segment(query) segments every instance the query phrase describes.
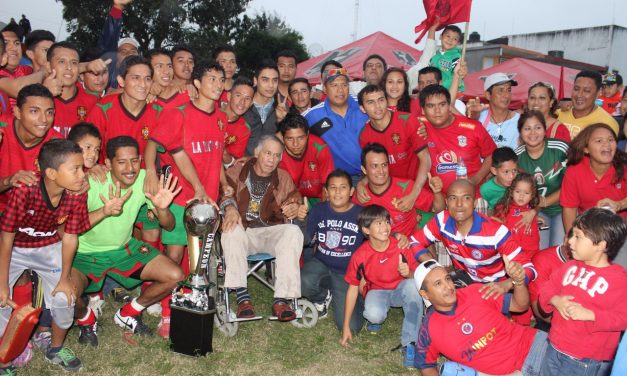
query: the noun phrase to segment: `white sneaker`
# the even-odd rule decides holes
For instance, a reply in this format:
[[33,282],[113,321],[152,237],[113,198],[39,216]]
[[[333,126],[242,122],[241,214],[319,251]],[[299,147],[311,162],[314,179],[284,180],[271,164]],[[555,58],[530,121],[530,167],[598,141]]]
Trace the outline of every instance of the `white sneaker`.
[[114,321],[116,324],[124,329],[131,331],[135,334],[145,336],[153,336],[154,334],[152,330],[144,324],[142,320],[141,315],[135,316],[122,316],[120,308],[114,315]]
[[149,315],[156,317],[161,317],[162,313],[162,310],[161,303],[159,302],[148,307],[146,310]]
[[88,307],[92,309],[97,319],[102,315],[106,302],[97,295],[93,296],[90,296],[89,299]]

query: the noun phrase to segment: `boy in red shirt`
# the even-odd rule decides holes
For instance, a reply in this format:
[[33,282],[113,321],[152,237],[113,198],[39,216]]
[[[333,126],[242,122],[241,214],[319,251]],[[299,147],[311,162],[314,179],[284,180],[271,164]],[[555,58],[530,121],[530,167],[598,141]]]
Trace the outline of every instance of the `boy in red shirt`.
[[605,209],[591,208],[576,219],[573,226],[573,236],[569,240],[573,259],[554,272],[547,283],[542,286],[539,298],[540,308],[548,313],[556,311],[552,318],[549,340],[550,344],[543,362],[541,370],[541,375],[608,375],[621,333],[627,328],[627,271],[621,266],[612,262],[625,241],[627,234],[627,225],[622,218]]
[[341,344],[346,347],[352,338],[350,322],[360,289],[360,284],[365,281],[362,293],[365,299],[363,316],[369,321],[368,330],[375,333],[379,331],[390,307],[403,307],[404,317],[401,331],[401,343],[404,355],[403,366],[410,368],[414,368],[415,345],[422,315],[423,304],[412,277],[413,273],[417,266],[419,257],[427,259],[432,257],[425,251],[415,254],[408,249],[399,248],[397,240],[391,236],[390,214],[384,207],[372,205],[363,209],[358,217],[359,228],[368,239],[351,257],[344,279],[349,285],[346,296]]

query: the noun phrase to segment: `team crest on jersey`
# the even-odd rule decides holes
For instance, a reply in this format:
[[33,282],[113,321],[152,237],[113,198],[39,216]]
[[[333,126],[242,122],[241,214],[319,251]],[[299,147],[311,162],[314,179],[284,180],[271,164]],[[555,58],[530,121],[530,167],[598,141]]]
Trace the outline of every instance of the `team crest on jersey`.
[[461,135],[457,137],[458,139],[458,144],[460,147],[464,147],[467,146],[467,138],[464,136]]
[[314,161],[310,161],[312,162],[309,162],[308,166],[311,171],[316,171],[317,165]]
[[221,119],[220,120],[219,118],[217,123],[220,130],[223,130],[224,125]]
[[149,134],[149,129],[147,125],[144,125],[143,129],[142,127],[142,137],[146,140],[148,140]]
[[477,249],[473,249],[471,252],[472,257],[477,260],[479,260],[483,259],[483,255],[481,251]]
[[334,231],[327,231],[325,245],[330,249],[336,248],[340,243],[340,242],[342,235],[340,232]]
[[449,172],[455,172],[457,165],[457,156],[453,151],[447,150],[440,153],[436,158],[437,165],[436,166],[436,170],[437,174],[443,174]]
[[391,137],[392,140],[395,145],[399,145],[400,143],[401,138],[399,134],[397,133],[393,133]]
[[622,185],[619,181],[619,183],[616,183],[615,187],[618,189],[622,189]]
[[68,215],[64,215],[64,216],[59,217],[57,220],[58,225],[61,225],[65,223],[68,217]]
[[533,177],[536,182],[536,183],[538,186],[546,184],[545,183],[545,178],[543,173],[540,167],[539,166],[534,170],[534,174]]
[[462,323],[461,329],[462,333],[466,335],[468,335],[472,333],[474,328],[473,329],[473,325],[467,322],[463,324]]
[[83,106],[79,106],[77,109],[77,115],[79,119],[79,120],[83,121],[85,118],[87,114],[86,108]]
[[237,139],[238,138],[234,135],[225,135],[225,141],[226,145],[231,145],[236,143]]
[[519,208],[515,208],[514,211],[513,216],[515,216],[516,217],[521,215],[521,212]]

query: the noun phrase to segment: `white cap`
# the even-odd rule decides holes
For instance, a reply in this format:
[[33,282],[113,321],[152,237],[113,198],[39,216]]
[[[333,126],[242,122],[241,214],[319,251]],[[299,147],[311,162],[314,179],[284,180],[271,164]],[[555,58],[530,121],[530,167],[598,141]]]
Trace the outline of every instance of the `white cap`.
[[[431,259],[421,263],[416,269],[414,275],[414,279],[417,289],[417,290],[421,290],[424,280],[431,270],[437,267],[443,267],[435,260]],[[426,307],[431,306],[431,302],[428,300],[423,298]]]
[[495,85],[510,82],[512,86],[517,86],[518,82],[510,77],[506,74],[505,73],[497,72],[498,73],[494,73],[487,77],[484,83],[484,91],[488,91],[489,88]]
[[124,44],[130,44],[136,47],[137,48],[139,48],[139,42],[135,39],[131,37],[127,37],[119,40],[118,44],[118,48]]

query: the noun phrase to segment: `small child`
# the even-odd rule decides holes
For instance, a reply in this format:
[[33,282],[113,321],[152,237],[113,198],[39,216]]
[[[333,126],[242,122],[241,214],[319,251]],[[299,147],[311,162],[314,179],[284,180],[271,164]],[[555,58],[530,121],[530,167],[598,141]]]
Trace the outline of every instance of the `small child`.
[[82,122],[73,126],[68,135],[67,139],[76,143],[80,146],[83,152],[84,166],[85,170],[90,170],[97,164],[100,153],[102,138],[100,133],[97,127],[91,123]]
[[518,166],[517,164],[518,158],[514,150],[508,147],[500,147],[495,149],[492,155],[492,164],[490,168],[491,174],[495,176],[482,184],[480,188],[481,197],[488,202],[488,212],[493,214],[496,205],[511,185],[518,172]]
[[[462,37],[462,32],[460,28],[454,25],[447,25],[444,28],[440,37],[441,43],[441,50],[437,51],[430,61],[430,65],[439,69],[442,73],[442,86],[443,86],[450,90],[450,88],[454,75],[454,69],[461,58],[461,49],[457,46]],[[464,85],[462,81],[459,88],[460,93],[464,91]]]
[[391,236],[390,213],[378,204],[363,208],[358,218],[359,228],[368,239],[351,257],[345,277],[349,285],[346,296],[341,344],[346,347],[352,336],[349,324],[359,292],[360,285],[363,281],[363,295],[365,300],[363,316],[369,321],[367,329],[374,334],[379,331],[390,307],[403,307],[404,317],[401,332],[401,343],[404,355],[403,366],[414,368],[415,346],[422,316],[423,305],[413,280],[413,273],[417,266],[417,257],[426,254],[426,252],[414,254],[410,249],[400,249],[397,240]]
[[[11,311],[7,304],[14,283],[24,270],[31,269],[42,278],[45,303],[51,310],[53,321],[51,344],[45,353],[46,360],[59,366],[67,371],[78,371],[82,366],[81,361],[67,348],[63,346],[67,331],[73,322],[75,297],[74,286],[70,278],[71,262],[77,249],[78,235],[90,228],[87,206],[87,193],[71,194],[66,191],[78,192],[84,184],[83,160],[81,148],[71,141],[56,139],[44,143],[37,158],[42,174],[37,184],[16,186],[10,193],[6,210],[0,220],[0,318],[0,332],[4,331]],[[12,366],[2,363],[0,373],[12,375]],[[58,230],[59,226],[65,226],[61,236]]]
[[605,209],[593,208],[585,212],[574,221],[573,228],[573,236],[569,240],[573,259],[551,274],[550,280],[541,287],[539,298],[539,306],[547,313],[553,312],[552,323],[548,338],[550,343],[539,374],[546,375],[605,375],[609,374],[621,334],[627,327],[627,273],[621,265],[611,263],[627,238],[627,225],[621,217]]
[[617,117],[621,116],[621,91],[623,87],[623,81],[622,76],[616,73],[608,73],[603,76],[601,95],[598,98],[603,101],[602,108],[612,116]]
[[504,223],[506,227],[510,230],[516,241],[528,255],[531,259],[539,250],[539,244],[540,238],[538,224],[535,213],[528,228],[520,223],[524,214],[537,208],[539,201],[539,197],[535,181],[531,175],[526,173],[519,173],[507,189],[505,194],[497,204],[495,211],[496,217]]

